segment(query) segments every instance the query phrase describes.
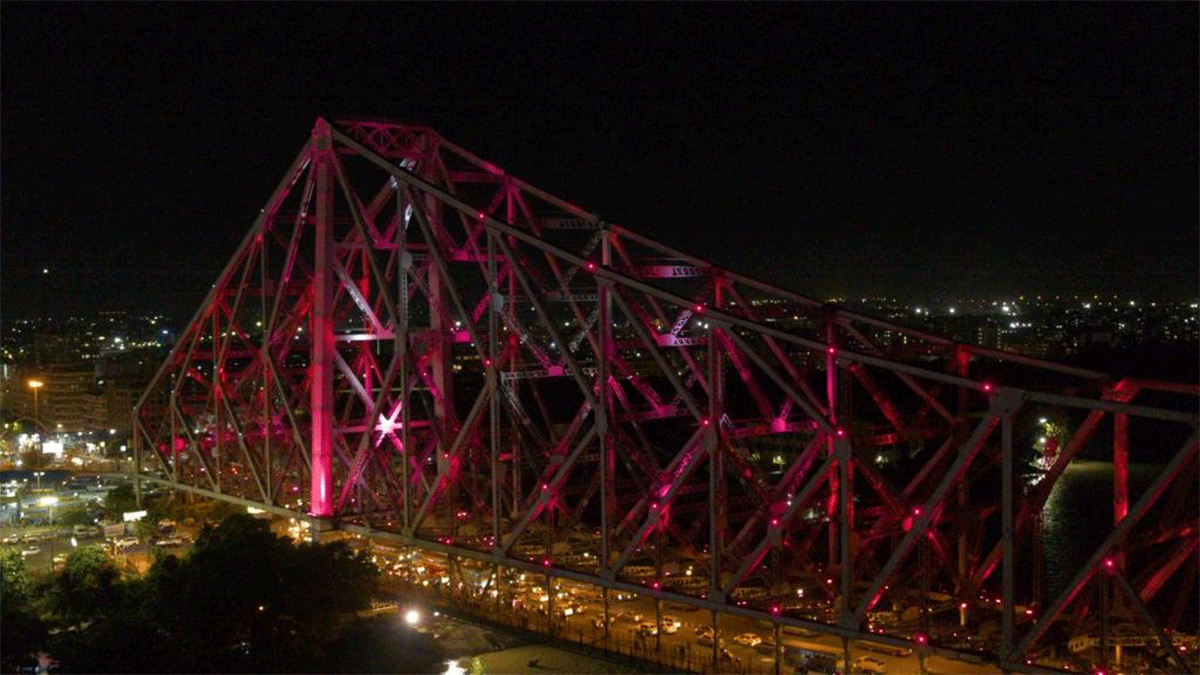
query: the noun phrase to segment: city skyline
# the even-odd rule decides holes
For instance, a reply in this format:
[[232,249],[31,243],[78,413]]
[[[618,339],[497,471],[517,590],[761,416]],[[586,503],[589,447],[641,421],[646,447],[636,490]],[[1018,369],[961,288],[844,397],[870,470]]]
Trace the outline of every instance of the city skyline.
[[720,265],[817,298],[887,295],[925,301],[935,294],[986,296],[1069,293],[1194,298],[1197,285],[1197,8],[1193,5],[1045,6],[730,5],[682,6],[356,6],[262,7],[252,14],[212,5],[171,8],[73,5],[65,12],[30,3],[4,6],[3,286],[5,316],[63,315],[97,309],[155,310],[186,318],[199,305],[318,116],[375,115],[421,120],[452,141],[599,216]]

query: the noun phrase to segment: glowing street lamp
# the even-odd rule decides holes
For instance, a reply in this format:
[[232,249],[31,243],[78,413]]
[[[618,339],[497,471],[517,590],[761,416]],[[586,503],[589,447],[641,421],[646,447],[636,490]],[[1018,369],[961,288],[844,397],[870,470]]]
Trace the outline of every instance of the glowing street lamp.
[[48,507],[49,515],[49,523],[52,527],[54,520],[54,507],[58,502],[59,500],[57,496],[46,496],[39,499],[38,503],[43,506]]
[[35,424],[40,431],[41,426],[39,410],[39,390],[46,384],[42,381],[37,379],[30,379],[27,383],[30,389],[32,389],[34,398],[34,416]]

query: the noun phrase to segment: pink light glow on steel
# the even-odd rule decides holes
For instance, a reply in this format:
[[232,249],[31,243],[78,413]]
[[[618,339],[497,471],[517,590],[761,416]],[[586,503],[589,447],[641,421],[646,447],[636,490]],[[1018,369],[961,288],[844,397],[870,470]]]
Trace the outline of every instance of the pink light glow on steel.
[[595,263],[589,261],[586,265],[586,269],[589,271],[594,271],[596,267]]
[[657,580],[655,580],[652,585],[653,590],[660,590],[661,588],[661,582]]
[[698,304],[694,306],[694,312],[697,313],[702,313],[704,310],[704,305],[700,304]]
[[831,355],[835,354],[836,350],[834,346],[829,346],[827,349],[827,353]]
[[781,614],[781,607],[778,605],[772,605],[771,609],[770,610],[772,614],[777,616]]
[[548,568],[552,566],[552,560],[549,558],[545,558],[542,563],[544,567]]
[[710,425],[710,421],[707,417],[702,420],[702,426],[706,427]]
[[982,390],[985,392],[991,392],[993,387],[991,383],[986,382],[982,384]]
[[836,431],[836,435],[839,437],[844,437],[845,433],[844,429],[840,428],[839,427]]

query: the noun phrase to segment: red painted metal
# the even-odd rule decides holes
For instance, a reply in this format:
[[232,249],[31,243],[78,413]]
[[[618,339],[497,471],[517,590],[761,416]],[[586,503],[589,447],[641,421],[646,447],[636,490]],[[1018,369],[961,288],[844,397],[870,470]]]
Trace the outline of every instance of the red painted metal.
[[[1139,601],[1156,613],[1155,597],[1191,583],[1197,567],[1176,550],[1194,551],[1195,501],[1197,401],[1195,386],[1127,380],[969,345],[852,312],[737,274],[613,224],[516,178],[422,126],[376,120],[320,121],[134,412],[139,459],[162,470],[173,485],[347,526],[363,526],[460,559],[512,567],[857,638],[868,636],[872,615],[917,607],[928,624],[931,606],[950,596],[953,622],[920,626],[920,642],[955,650],[960,611],[968,632],[999,618],[996,595],[1029,605],[1033,591],[1012,582],[1035,569],[1029,540],[1053,490],[1113,421],[1113,535],[1042,613],[1020,614],[1005,625],[1005,641],[977,645],[1014,668],[1050,653],[1048,626],[1082,608],[1095,572],[1110,558],[1116,575],[1152,559],[1160,571],[1137,579]],[[1048,413],[1074,430],[1045,472],[999,479],[1002,467],[1020,471],[1040,458],[1033,421]],[[1170,461],[1150,491],[1134,489],[1127,467],[1151,459]],[[915,627],[896,624],[892,639],[908,644]],[[1187,611],[1154,618],[1166,625]],[[1014,502],[1003,509],[1001,482]],[[685,562],[695,575],[672,573]]]

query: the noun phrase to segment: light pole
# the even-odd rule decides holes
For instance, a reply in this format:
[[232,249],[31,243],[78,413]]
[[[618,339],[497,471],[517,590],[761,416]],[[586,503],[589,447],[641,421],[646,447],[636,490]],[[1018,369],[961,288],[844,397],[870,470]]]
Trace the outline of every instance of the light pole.
[[41,479],[45,472],[41,471],[32,472],[36,479],[36,491],[39,492],[41,491]]
[[59,501],[57,496],[46,496],[39,499],[39,504],[48,508],[49,514],[49,525],[53,526],[54,507]]
[[[37,447],[38,451],[38,461],[41,462],[42,442],[42,427],[40,419],[39,402],[39,390],[43,387],[45,383],[37,378],[29,379],[27,383],[29,387],[33,391],[34,403],[34,410],[35,432],[37,433],[38,441]],[[39,482],[39,490],[40,488],[40,480]]]

